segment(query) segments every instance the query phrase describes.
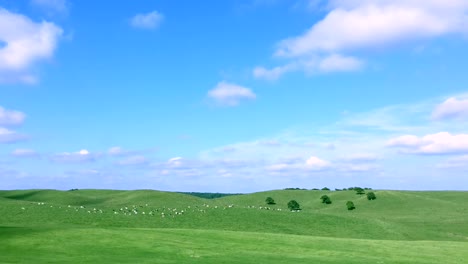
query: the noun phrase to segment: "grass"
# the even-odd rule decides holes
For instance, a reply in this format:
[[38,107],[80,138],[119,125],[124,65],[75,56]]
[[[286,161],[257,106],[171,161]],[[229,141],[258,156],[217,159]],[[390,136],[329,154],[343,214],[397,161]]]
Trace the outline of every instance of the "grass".
[[[468,256],[468,192],[435,192],[375,191],[378,200],[370,201],[352,191],[333,192],[329,191],[282,190],[230,196],[214,199],[205,199],[185,194],[143,190],[137,191],[87,190],[70,191],[42,190],[19,190],[15,191],[0,191],[0,263],[43,263],[86,262],[109,263],[363,263],[464,263]],[[303,210],[299,213],[290,213],[286,207],[287,201],[297,199]],[[333,200],[331,205],[321,204],[320,197],[325,193]],[[345,203],[352,199],[357,210],[347,211]],[[274,197],[276,205],[265,205],[265,197]]]

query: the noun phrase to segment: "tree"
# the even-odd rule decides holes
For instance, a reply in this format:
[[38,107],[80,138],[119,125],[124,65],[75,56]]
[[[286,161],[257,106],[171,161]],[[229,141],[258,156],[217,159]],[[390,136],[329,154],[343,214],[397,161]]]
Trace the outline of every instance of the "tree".
[[267,204],[271,205],[275,204],[275,202],[273,198],[271,197],[267,197],[265,201]]
[[352,201],[348,201],[346,204],[348,210],[354,210],[355,208],[354,203]]
[[289,201],[287,205],[290,210],[292,211],[296,210],[300,210],[300,206],[298,202],[294,200],[290,200],[292,201]]
[[324,187],[320,190],[327,191],[331,190],[327,187]]
[[374,192],[369,192],[365,195],[367,195],[367,199],[370,200],[375,200],[376,198],[376,194],[375,196]]
[[326,195],[322,195],[320,199],[322,200],[322,203],[329,204],[333,203],[332,202],[330,198]]
[[363,188],[357,187],[355,188],[356,194],[361,195],[365,194],[365,192]]

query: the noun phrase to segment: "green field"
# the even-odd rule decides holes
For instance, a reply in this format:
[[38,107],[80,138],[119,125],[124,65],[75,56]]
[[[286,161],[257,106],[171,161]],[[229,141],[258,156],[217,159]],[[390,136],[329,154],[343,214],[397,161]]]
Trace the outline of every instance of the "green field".
[[[214,199],[205,199],[185,194],[144,190],[140,191],[85,190],[69,191],[42,190],[23,190],[19,191],[0,191],[0,263],[7,263],[348,263],[468,263],[468,192],[374,191],[378,199],[370,201],[352,191],[332,191],[282,190],[230,196]],[[301,212],[290,212],[286,205],[291,198],[297,200],[303,208]],[[322,204],[319,198],[325,194],[334,202],[330,205]],[[351,199],[356,206],[355,210],[347,211],[345,203]],[[264,199],[269,196],[275,199],[277,205],[266,205]]]

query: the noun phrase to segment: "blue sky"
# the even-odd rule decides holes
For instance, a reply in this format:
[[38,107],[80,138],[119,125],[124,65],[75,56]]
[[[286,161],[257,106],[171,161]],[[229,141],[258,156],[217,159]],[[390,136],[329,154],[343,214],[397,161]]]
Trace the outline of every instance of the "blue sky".
[[33,0],[0,1],[0,189],[37,188],[69,189],[74,188],[145,189],[180,191],[248,192],[289,187],[313,188],[326,186],[333,188],[364,186],[380,189],[468,190],[468,48],[468,2],[461,0],[328,0],[236,0],[205,3],[190,1],[119,1],[111,4],[103,1]]

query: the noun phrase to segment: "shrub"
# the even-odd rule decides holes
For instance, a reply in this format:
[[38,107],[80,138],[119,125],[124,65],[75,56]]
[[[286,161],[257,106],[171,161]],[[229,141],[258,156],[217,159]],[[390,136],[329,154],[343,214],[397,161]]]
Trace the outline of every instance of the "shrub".
[[365,195],[367,195],[367,199],[370,200],[375,200],[376,198],[376,196],[374,192],[369,192]]
[[332,202],[330,198],[328,197],[330,196],[324,195],[320,198],[322,201],[322,203],[329,204],[333,203]]
[[265,201],[267,204],[271,205],[275,204],[275,202],[273,198],[271,197],[267,197]]
[[294,200],[290,200],[292,201],[289,201],[287,205],[288,207],[291,211],[296,210],[300,210],[300,206],[298,202]]
[[355,208],[354,203],[352,201],[348,201],[346,204],[348,210],[354,210]]

